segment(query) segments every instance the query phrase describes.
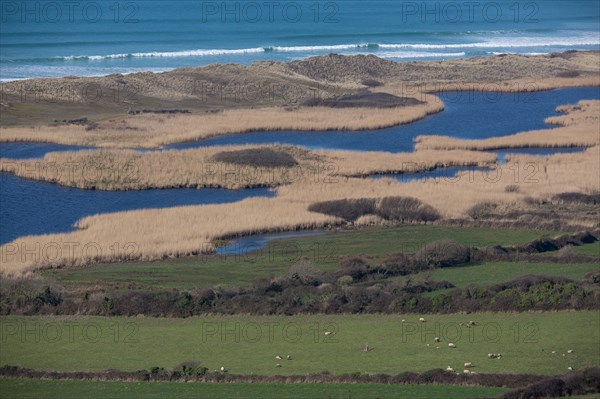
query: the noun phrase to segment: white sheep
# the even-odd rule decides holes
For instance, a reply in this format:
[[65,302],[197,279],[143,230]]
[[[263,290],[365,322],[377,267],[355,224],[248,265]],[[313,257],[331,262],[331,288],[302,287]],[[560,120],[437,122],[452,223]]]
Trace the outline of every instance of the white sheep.
[[456,348],[456,345],[453,343],[449,343],[448,346],[450,348]]
[[573,369],[570,365],[568,368],[569,371],[572,371]]
[[286,359],[287,357],[287,360],[292,360],[292,359],[291,355],[287,355]]
[[452,372],[455,370],[450,366],[448,366],[446,370],[447,371]]
[[226,368],[222,366],[220,369],[221,372],[225,372],[228,370]]
[[464,374],[468,374],[471,372],[467,369],[466,369],[464,370],[463,371]]
[[278,365],[277,363],[275,367],[279,368],[282,367],[281,364],[278,363]]
[[573,353],[573,351],[574,350],[570,349],[566,352],[569,354]]
[[469,368],[472,367],[472,363],[470,362],[465,362],[464,365],[465,368]]
[[425,318],[421,317],[422,318],[419,318],[420,323],[421,322],[425,322],[426,321]]
[[277,360],[282,360],[282,357],[280,355],[276,355],[275,358]]
[[438,343],[442,340],[438,337],[435,337],[434,340],[434,342]]
[[327,331],[323,334],[326,336],[332,335],[334,333],[330,331]]

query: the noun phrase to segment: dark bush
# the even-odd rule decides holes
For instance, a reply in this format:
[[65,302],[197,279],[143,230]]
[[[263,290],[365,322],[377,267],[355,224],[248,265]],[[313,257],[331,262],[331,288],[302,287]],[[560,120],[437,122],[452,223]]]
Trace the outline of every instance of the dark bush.
[[400,221],[423,221],[427,222],[439,219],[442,216],[432,207],[415,198],[409,197],[385,197],[379,202],[377,210],[377,215],[387,220]]
[[379,216],[387,220],[405,222],[428,222],[437,220],[442,216],[432,207],[412,197],[386,197],[380,200],[367,198],[357,199],[347,199],[321,202],[309,205],[309,210],[313,212],[317,212],[339,217],[347,221],[356,221],[359,217],[370,214]]
[[470,261],[470,248],[460,243],[453,240],[440,240],[428,244],[418,252],[415,255],[416,260],[421,263],[430,267],[450,267],[465,264]]
[[576,71],[562,71],[556,74],[557,77],[566,78],[572,78],[580,76],[580,73]]
[[600,204],[600,193],[591,194],[587,194],[572,192],[568,192],[555,195],[552,199],[553,201],[568,204],[579,204],[596,205]]
[[53,292],[49,286],[46,286],[42,292],[34,300],[41,305],[47,304],[53,306],[58,306],[62,301],[60,294]]
[[375,200],[363,198],[364,199],[346,199],[314,203],[309,206],[308,210],[312,212],[316,212],[338,217],[348,221],[354,221],[364,215],[371,214],[375,214]]
[[215,154],[212,159],[217,162],[222,162],[240,165],[263,167],[292,167],[298,165],[297,161],[289,153],[282,151],[278,151],[268,148],[254,148],[252,149],[248,149],[233,151],[226,151]]
[[377,80],[373,79],[366,79],[361,82],[362,85],[369,87],[378,87],[383,85],[383,83]]
[[312,97],[305,99],[301,104],[305,106],[317,106],[335,108],[362,107],[373,108],[390,108],[413,105],[422,104],[422,102],[414,98],[402,97],[397,96],[387,93],[382,93],[360,92],[361,93],[350,94],[332,98],[321,99],[316,97]]

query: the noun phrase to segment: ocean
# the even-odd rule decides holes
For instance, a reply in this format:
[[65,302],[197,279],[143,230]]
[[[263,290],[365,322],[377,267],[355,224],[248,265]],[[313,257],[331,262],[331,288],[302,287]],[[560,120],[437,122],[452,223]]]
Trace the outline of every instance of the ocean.
[[20,1],[0,0],[0,80],[6,81],[39,77],[93,76],[144,71],[164,71],[179,67],[199,66],[215,63],[239,63],[247,65],[260,60],[288,61],[330,53],[347,54],[371,54],[397,61],[425,60],[485,56],[501,53],[537,54],[570,50],[600,49],[600,2],[593,0],[555,0],[533,1],[507,0],[452,1],[354,0],[325,1],[311,0],[289,1],[204,1],[194,0],[76,1],[60,0]]

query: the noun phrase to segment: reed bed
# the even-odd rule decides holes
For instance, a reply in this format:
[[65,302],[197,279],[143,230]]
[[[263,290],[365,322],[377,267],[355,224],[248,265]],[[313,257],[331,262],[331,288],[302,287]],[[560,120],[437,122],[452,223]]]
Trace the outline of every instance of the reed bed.
[[[219,146],[177,151],[138,152],[130,150],[90,150],[49,153],[43,159],[19,160],[0,159],[0,172],[12,173],[20,177],[56,183],[65,186],[87,189],[112,190],[136,190],[156,188],[221,188],[236,189],[256,187],[274,187],[287,184],[331,180],[351,176],[364,176],[376,174],[418,172],[444,166],[489,166],[497,160],[494,154],[471,151],[421,151],[414,153],[354,152],[350,151],[312,151],[293,147],[276,145],[264,146]],[[216,161],[218,154],[244,151],[249,149],[270,150],[288,155],[296,161],[295,165],[287,167],[267,167],[259,165],[243,165]]]
[[592,147],[600,144],[600,136],[597,129],[600,124],[600,101],[580,101],[577,106],[565,106],[557,108],[557,112],[565,112],[565,115],[547,118],[545,122],[560,126],[554,129],[537,130],[519,133],[512,135],[479,140],[464,140],[443,136],[420,136],[416,138],[416,150],[454,150],[458,149],[469,150],[488,150],[506,148],[519,148],[540,147],[544,148],[565,147]]
[[[79,229],[71,233],[23,237],[0,247],[1,273],[7,275],[25,274],[39,268],[56,267],[128,260],[152,261],[165,258],[193,255],[212,251],[214,240],[227,237],[277,231],[319,228],[342,222],[338,218],[308,211],[309,206],[314,203],[339,199],[380,198],[396,196],[417,198],[425,204],[433,206],[443,217],[452,218],[466,217],[467,211],[474,205],[484,202],[507,204],[523,203],[527,198],[548,199],[557,194],[565,192],[593,193],[600,191],[600,147],[596,146],[580,154],[564,154],[547,157],[520,156],[512,158],[498,173],[466,172],[453,179],[433,179],[403,184],[393,180],[378,180],[351,178],[336,181],[306,182],[279,187],[275,198],[253,198],[230,204],[180,207],[156,210],[143,210],[93,216],[82,219],[78,224]],[[518,191],[507,191],[506,186],[519,185]]]
[[[86,217],[77,223],[78,230],[70,233],[23,237],[0,247],[0,273],[7,275],[27,274],[35,269],[127,260],[155,260],[164,258],[193,255],[213,251],[215,240],[233,236],[276,231],[318,228],[343,222],[339,218],[309,211],[311,204],[342,199],[398,197],[413,197],[432,207],[445,218],[466,218],[470,208],[480,203],[491,202],[506,206],[522,204],[530,200],[548,200],[560,193],[577,193],[592,194],[600,192],[600,145],[596,145],[581,153],[538,157],[521,155],[508,158],[506,164],[491,172],[473,171],[460,173],[457,178],[441,178],[405,183],[390,179],[379,180],[352,178],[296,181],[278,188],[276,198],[254,198],[230,204],[180,207],[156,210],[143,210]],[[298,152],[294,156],[298,162],[333,159],[341,166],[336,174],[362,173],[370,168],[376,169],[409,156],[439,161],[441,154],[434,152],[419,151],[414,154],[394,154],[338,152]],[[598,129],[597,112],[599,101],[581,103],[576,107],[564,108],[567,114],[552,121],[565,125],[561,128],[564,134],[577,135],[590,131],[597,136]],[[173,163],[173,176],[178,176],[177,168],[184,164],[195,165],[188,159],[183,164]],[[220,149],[205,150],[205,157]],[[150,170],[153,158],[148,158],[148,168],[139,170]],[[588,220],[587,225],[595,225],[597,220]],[[161,157],[164,152],[149,155]],[[50,160],[59,154],[49,154]],[[179,157],[181,153],[173,153],[173,157]],[[549,130],[545,134],[551,134],[556,130]]]
[[0,142],[48,142],[67,145],[125,148],[157,148],[170,144],[201,140],[221,135],[260,131],[294,130],[303,131],[348,130],[355,131],[369,129],[378,129],[413,122],[443,110],[443,104],[429,95],[431,102],[403,107],[383,109],[361,108],[348,108],[334,109],[326,107],[302,107],[290,109],[275,107],[260,109],[236,109],[215,113],[200,114],[160,115],[149,114],[129,116],[119,121],[108,121],[100,122],[92,129],[88,126],[71,125],[65,126],[3,127]]

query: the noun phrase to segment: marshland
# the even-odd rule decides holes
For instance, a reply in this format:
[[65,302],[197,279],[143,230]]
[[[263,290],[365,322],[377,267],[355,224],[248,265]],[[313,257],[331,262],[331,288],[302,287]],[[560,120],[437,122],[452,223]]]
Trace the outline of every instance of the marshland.
[[[600,256],[600,80],[597,50],[529,56],[509,55],[454,60],[400,63],[369,56],[322,56],[299,61],[188,68],[163,73],[32,80],[4,83],[0,160],[2,208],[0,306],[3,336],[0,386],[19,397],[24,379],[35,381],[29,392],[76,392],[96,385],[100,396],[118,397],[117,386],[140,393],[159,392],[156,381],[197,381],[203,394],[242,397],[245,390],[278,389],[295,397],[313,397],[315,390],[369,397],[374,393],[396,397],[517,397],[524,392],[542,398],[549,381],[562,381],[552,395],[596,393],[599,285],[597,263]],[[300,97],[227,98],[213,86],[209,94],[190,91],[185,79],[289,85],[302,89]],[[77,96],[72,106],[60,99],[61,89],[74,93],[90,83],[111,94],[115,84],[131,89],[126,108],[108,100],[91,103]],[[73,323],[100,331],[102,337],[71,341],[44,336],[50,328],[62,330]],[[273,338],[254,334],[259,325],[284,326],[286,333]],[[37,341],[18,338],[31,323],[39,336]],[[218,329],[226,323],[238,339],[231,342]],[[187,395],[179,386],[162,384],[160,390]],[[303,338],[291,339],[290,328],[304,333]],[[43,92],[33,100],[22,94]]]

